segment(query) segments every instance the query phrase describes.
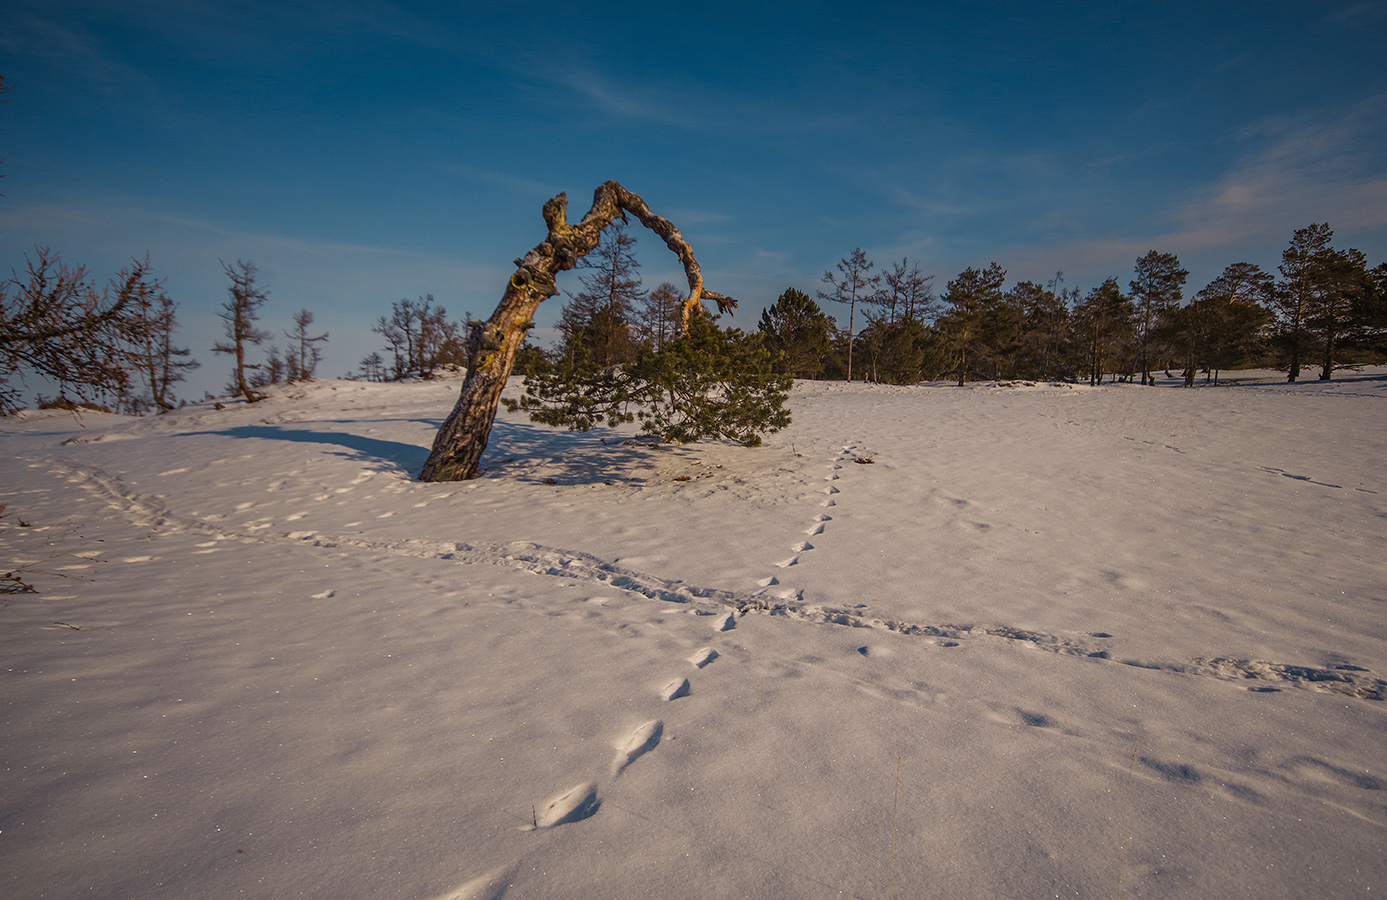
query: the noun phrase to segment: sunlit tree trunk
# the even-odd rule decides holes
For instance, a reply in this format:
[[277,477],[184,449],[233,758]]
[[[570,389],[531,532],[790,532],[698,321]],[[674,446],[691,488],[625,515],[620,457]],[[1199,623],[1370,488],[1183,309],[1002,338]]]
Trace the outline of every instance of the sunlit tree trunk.
[[597,188],[591,208],[579,223],[570,225],[567,220],[568,195],[562,193],[544,204],[543,217],[548,229],[548,237],[515,263],[517,268],[508,281],[502,299],[487,323],[473,328],[468,340],[468,372],[455,407],[436,434],[433,448],[418,478],[423,481],[459,481],[475,477],[492,428],[502,392],[513,369],[516,353],[534,322],[532,317],[540,303],[559,292],[554,281],[557,273],[569,269],[599,244],[601,234],[615,219],[629,213],[662,238],[683,264],[691,293],[683,305],[681,325],[686,330],[691,311],[701,308],[704,298],[714,300],[722,312],[734,308],[737,301],[704,288],[700,268],[689,245],[671,222],[651,212],[643,198],[610,180]]

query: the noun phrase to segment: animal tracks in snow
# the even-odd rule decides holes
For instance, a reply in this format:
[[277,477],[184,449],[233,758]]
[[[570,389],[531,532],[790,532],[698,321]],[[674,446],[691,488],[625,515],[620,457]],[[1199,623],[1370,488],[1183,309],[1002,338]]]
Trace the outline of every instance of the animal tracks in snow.
[[[1040,650],[1094,662],[1108,662],[1169,673],[1248,683],[1248,690],[1265,692],[1287,686],[1381,701],[1387,700],[1387,682],[1363,667],[1348,665],[1318,667],[1223,657],[1198,658],[1182,662],[1120,658],[1089,635],[1063,637],[998,625],[961,625],[916,623],[865,615],[863,608],[841,609],[806,603],[801,590],[782,586],[774,576],[761,580],[757,592],[743,593],[697,586],[626,569],[586,553],[551,548],[528,542],[491,545],[404,539],[384,540],[328,536],[309,531],[274,533],[263,527],[242,531],[172,512],[158,499],[129,490],[119,477],[101,469],[53,459],[58,472],[103,497],[133,523],[142,528],[207,536],[217,540],[198,544],[212,552],[216,541],[267,543],[276,541],[329,549],[351,546],[394,555],[503,566],[543,575],[595,583],[664,602],[716,605],[731,611],[714,613],[704,607],[695,611],[715,614],[715,632],[735,629],[738,616],[753,612],[809,623],[884,630],[903,635],[931,638],[945,648],[966,641],[993,639],[1022,642]],[[798,564],[798,554],[778,564],[781,569]],[[810,551],[807,541],[793,547],[797,554]],[[822,514],[814,523],[821,524],[832,519]],[[857,448],[850,446],[843,451],[850,456]]]
[[690,695],[691,687],[689,680],[683,677],[679,677],[670,681],[661,689],[660,694],[663,700],[670,701]]
[[[532,831],[583,820],[595,814],[601,805],[596,781],[580,783],[540,805],[534,805],[532,824],[519,829],[523,831]],[[610,770],[612,779],[618,778],[634,762],[658,747],[665,735],[665,721],[654,717],[618,737],[613,745],[617,753]],[[691,695],[691,684],[687,676],[674,676],[657,692],[662,701],[668,702]],[[720,657],[718,651],[712,647],[704,646],[687,658],[688,663],[701,670]],[[718,631],[729,630],[735,622],[735,615],[728,613]]]
[[635,760],[658,745],[663,734],[664,724],[661,719],[654,719],[639,726],[617,747],[618,755],[613,774],[617,775]]
[[[849,444],[828,464],[829,474],[823,479],[830,484],[821,491],[829,497],[820,503],[821,508],[830,508],[837,505],[833,495],[841,494],[841,489],[834,483],[840,481],[844,461],[858,461],[864,458],[856,454],[857,445]],[[801,555],[814,549],[814,545],[807,541],[800,541],[790,546],[793,555],[774,563],[775,568],[784,570],[799,565],[801,561]],[[802,533],[811,537],[823,536],[827,530],[827,523],[834,518],[826,513],[819,513],[812,518],[808,526],[803,529]],[[802,590],[791,588],[781,588],[769,594],[781,601],[798,600],[804,595]],[[780,584],[774,576],[760,581],[759,586],[764,589],[757,593],[757,608],[766,609],[764,598],[770,586]]]
[[533,830],[537,828],[549,828],[588,818],[597,812],[601,803],[596,782],[584,782],[573,787],[549,800],[541,807],[537,807],[533,825],[524,830]]

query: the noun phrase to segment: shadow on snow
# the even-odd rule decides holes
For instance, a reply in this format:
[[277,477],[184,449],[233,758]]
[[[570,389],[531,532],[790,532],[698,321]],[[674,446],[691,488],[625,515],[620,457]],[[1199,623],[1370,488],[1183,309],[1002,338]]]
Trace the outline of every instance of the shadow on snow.
[[[571,486],[632,481],[632,470],[648,467],[655,452],[680,452],[679,445],[665,445],[657,450],[651,443],[630,441],[630,437],[602,427],[585,433],[520,422],[496,420],[482,463],[481,478],[507,479],[520,483]],[[212,431],[190,432],[184,436],[216,435],[237,438],[334,445],[352,453],[333,453],[355,460],[375,460],[380,470],[416,477],[429,453],[430,447],[364,436],[348,432],[273,425],[247,425]],[[436,429],[438,421],[425,421]]]

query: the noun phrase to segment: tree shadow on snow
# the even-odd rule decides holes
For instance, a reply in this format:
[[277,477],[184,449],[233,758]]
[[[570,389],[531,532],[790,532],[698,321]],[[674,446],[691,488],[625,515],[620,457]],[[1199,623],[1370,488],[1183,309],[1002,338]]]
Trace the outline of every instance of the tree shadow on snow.
[[497,419],[481,464],[481,477],[505,479],[523,483],[563,485],[622,483],[643,480],[642,474],[648,474],[655,454],[691,450],[677,445],[655,445],[647,440],[633,440],[631,436],[600,427],[588,432],[576,432],[523,422],[507,421]]
[[[494,424],[478,477],[509,480],[521,483],[567,486],[640,482],[651,469],[654,455],[668,453],[683,455],[697,452],[693,448],[679,445],[656,445],[603,427],[586,433],[498,419]],[[411,479],[416,478],[430,451],[430,446],[373,438],[347,432],[314,430],[273,425],[247,425],[212,431],[190,432],[186,436],[214,435],[238,438],[335,445],[353,452],[335,454],[358,461],[367,458],[379,461],[378,470],[395,472]],[[417,420],[436,428],[441,420]]]
[[413,478],[422,467],[430,448],[402,442],[377,439],[347,432],[323,431],[267,425],[247,425],[213,431],[191,432],[186,436],[211,435],[320,444],[336,445],[354,452],[333,454],[359,460],[363,457],[373,458],[385,464],[379,467],[382,471],[394,470]]

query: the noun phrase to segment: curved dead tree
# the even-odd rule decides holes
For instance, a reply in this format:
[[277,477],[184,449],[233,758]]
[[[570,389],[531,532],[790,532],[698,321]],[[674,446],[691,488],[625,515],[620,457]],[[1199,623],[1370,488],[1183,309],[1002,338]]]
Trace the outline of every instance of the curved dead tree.
[[614,219],[629,213],[662,238],[683,264],[690,290],[682,315],[685,330],[691,313],[707,299],[715,301],[721,313],[734,309],[737,301],[704,288],[701,272],[690,246],[671,222],[653,213],[641,197],[610,180],[597,188],[591,208],[578,224],[567,223],[567,196],[564,192],[544,204],[543,213],[549,236],[515,263],[517,268],[510,278],[501,301],[485,325],[474,325],[469,336],[467,374],[456,406],[440,428],[419,478],[423,481],[458,481],[475,477],[492,428],[502,392],[513,369],[516,352],[534,323],[533,316],[540,302],[558,293],[554,277],[561,271],[574,268],[580,259],[598,245],[602,233]]

